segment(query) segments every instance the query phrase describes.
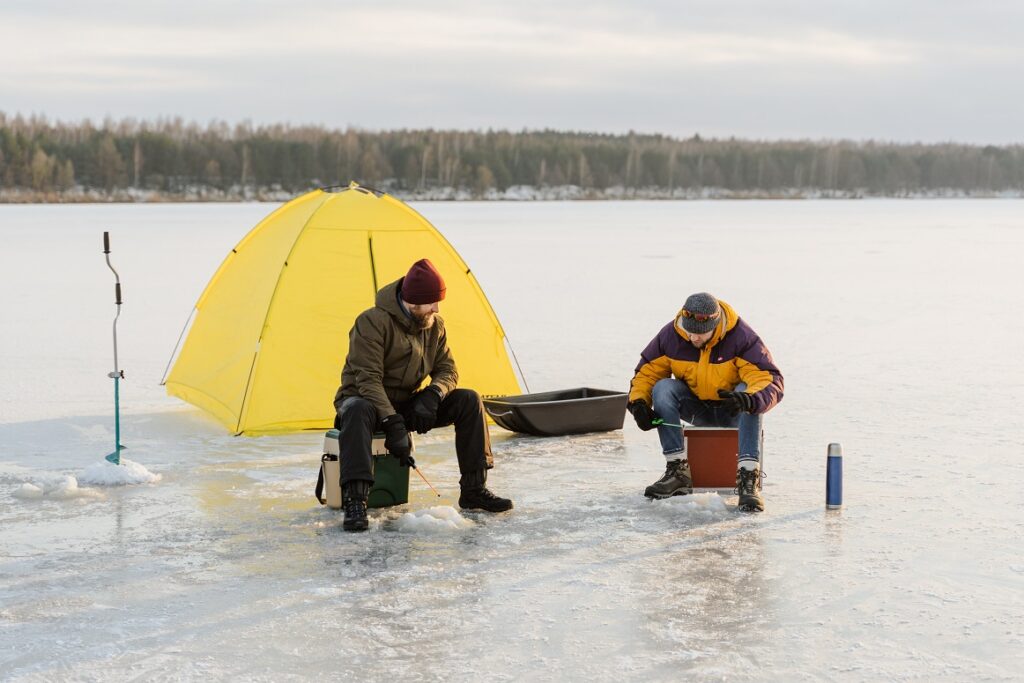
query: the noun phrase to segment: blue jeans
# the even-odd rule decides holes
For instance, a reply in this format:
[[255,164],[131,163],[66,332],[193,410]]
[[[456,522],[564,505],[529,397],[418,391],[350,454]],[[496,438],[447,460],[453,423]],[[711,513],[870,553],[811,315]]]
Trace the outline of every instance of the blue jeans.
[[[718,401],[705,401],[697,398],[685,381],[669,378],[657,381],[652,392],[653,408],[658,417],[669,423],[680,424],[685,423],[696,426],[738,427],[738,455],[741,460],[752,459],[761,460],[762,415],[745,413],[733,415]],[[660,425],[658,431],[664,454],[668,460],[675,460],[684,452],[683,429]],[[741,382],[734,390],[741,391],[747,387]]]

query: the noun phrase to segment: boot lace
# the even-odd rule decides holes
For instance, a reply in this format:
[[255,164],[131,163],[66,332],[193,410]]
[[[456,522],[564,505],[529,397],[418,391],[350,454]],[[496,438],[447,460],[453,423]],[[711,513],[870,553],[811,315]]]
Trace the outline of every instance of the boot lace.
[[737,486],[734,492],[738,495],[754,495],[756,487],[760,482],[761,479],[767,478],[767,474],[759,469],[753,470],[740,470]]
[[350,519],[360,516],[365,515],[362,501],[352,498],[345,501],[343,506],[345,518]]
[[662,480],[667,480],[676,477],[677,474],[683,470],[686,460],[676,459],[678,460],[672,460],[667,463],[666,470]]
[[497,496],[487,488],[483,487],[477,492],[477,496],[482,499],[486,500],[491,501],[498,499],[498,496]]

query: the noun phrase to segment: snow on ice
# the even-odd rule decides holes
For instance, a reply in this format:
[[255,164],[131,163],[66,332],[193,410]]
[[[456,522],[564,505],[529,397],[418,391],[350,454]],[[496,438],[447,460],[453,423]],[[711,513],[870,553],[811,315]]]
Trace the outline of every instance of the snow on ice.
[[692,495],[671,497],[665,499],[652,501],[651,508],[654,512],[668,518],[690,518],[708,521],[719,519],[725,519],[735,514],[735,507],[727,506],[724,499],[715,492],[697,492]]
[[473,526],[473,521],[464,517],[451,506],[436,506],[422,510],[405,513],[395,521],[395,528],[400,532],[425,532],[432,533],[462,530]]
[[122,458],[121,465],[115,465],[104,460],[87,466],[79,477],[43,472],[36,476],[33,481],[25,482],[12,492],[12,497],[23,500],[95,500],[105,498],[103,492],[89,486],[123,486],[137,484],[151,484],[160,481],[161,475],[152,473],[141,464]]
[[38,500],[42,499],[53,500],[103,499],[104,495],[101,491],[89,488],[81,488],[77,479],[73,476],[64,476],[44,477],[34,483],[28,482],[24,483],[11,494],[16,498],[27,500]]
[[136,484],[148,484],[160,481],[161,475],[150,472],[145,466],[122,457],[118,466],[105,460],[87,466],[79,479],[83,483],[99,486],[122,486]]

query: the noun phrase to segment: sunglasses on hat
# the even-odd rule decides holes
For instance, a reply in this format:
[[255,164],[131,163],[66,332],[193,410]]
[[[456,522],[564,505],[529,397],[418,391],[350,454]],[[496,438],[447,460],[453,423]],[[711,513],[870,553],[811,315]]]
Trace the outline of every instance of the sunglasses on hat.
[[687,318],[691,318],[699,322],[703,322],[717,319],[719,315],[719,311],[710,314],[696,313],[683,309],[681,312],[682,317]]

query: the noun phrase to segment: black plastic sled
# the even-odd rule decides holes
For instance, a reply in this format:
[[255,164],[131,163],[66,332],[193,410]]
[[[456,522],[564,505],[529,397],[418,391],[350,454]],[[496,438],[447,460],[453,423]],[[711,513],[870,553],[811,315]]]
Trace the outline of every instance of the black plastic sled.
[[554,436],[621,429],[623,425],[628,393],[589,388],[570,389],[496,398],[483,398],[486,413],[500,426],[511,431],[539,436]]

